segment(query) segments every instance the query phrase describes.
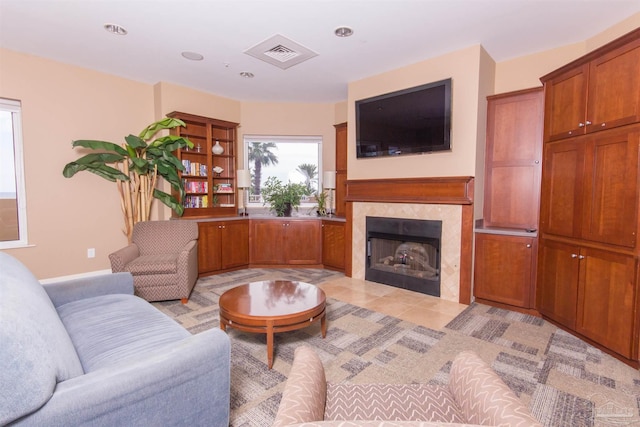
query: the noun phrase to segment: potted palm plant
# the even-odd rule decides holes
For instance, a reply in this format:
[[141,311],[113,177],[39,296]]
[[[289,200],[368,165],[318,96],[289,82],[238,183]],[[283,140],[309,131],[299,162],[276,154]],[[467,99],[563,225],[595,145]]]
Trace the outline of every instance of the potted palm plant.
[[291,216],[293,208],[297,211],[300,205],[302,197],[307,193],[306,187],[302,184],[289,182],[285,185],[276,177],[270,176],[261,190],[261,194],[263,199],[264,205],[268,204],[271,211],[275,212],[277,216]]
[[[165,118],[149,125],[137,135],[127,135],[122,145],[110,142],[95,140],[77,140],[72,142],[72,147],[82,147],[95,151],[65,165],[63,175],[69,178],[81,171],[88,171],[110,181],[115,182],[120,195],[125,224],[124,232],[130,241],[133,225],[138,222],[149,220],[152,204],[156,198],[179,215],[184,211],[181,201],[184,196],[184,188],[177,171],[184,171],[183,165],[173,152],[184,147],[193,148],[193,143],[186,138],[172,135],[167,135],[154,138],[158,132],[186,125],[183,121],[173,118]],[[179,199],[158,189],[158,178],[164,178],[179,195]]]

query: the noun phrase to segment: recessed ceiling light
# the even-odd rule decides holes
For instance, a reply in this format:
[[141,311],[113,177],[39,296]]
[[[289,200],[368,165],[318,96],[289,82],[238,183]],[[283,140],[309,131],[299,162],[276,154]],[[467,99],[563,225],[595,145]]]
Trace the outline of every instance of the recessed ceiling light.
[[104,24],[104,29],[109,32],[116,35],[125,35],[127,34],[127,30],[123,27],[119,25],[110,23],[106,23],[108,24]]
[[184,58],[195,61],[199,61],[203,60],[204,56],[200,54],[195,52],[184,51],[186,52],[182,52],[181,54]]
[[348,37],[352,35],[353,34],[353,30],[349,27],[343,26],[344,27],[340,27],[336,28],[334,32],[336,36],[341,37]]
[[248,78],[253,78],[254,76],[254,74],[250,72],[244,71],[239,73],[241,77]]

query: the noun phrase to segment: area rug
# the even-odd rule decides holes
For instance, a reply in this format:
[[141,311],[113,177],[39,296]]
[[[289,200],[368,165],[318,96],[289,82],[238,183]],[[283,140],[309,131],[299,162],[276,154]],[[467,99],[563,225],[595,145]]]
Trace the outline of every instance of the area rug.
[[[571,335],[538,318],[474,303],[439,332],[386,315],[329,298],[327,312],[328,329],[326,339],[321,338],[319,325],[315,324],[305,329],[276,335],[273,370],[267,369],[265,336],[228,329],[232,344],[231,367],[231,427],[270,426],[274,420],[296,347],[305,344],[313,347],[322,359],[329,381],[400,383],[424,382],[436,384],[447,384],[451,360],[462,350],[473,350],[490,365],[529,408],[532,414],[545,426],[601,426],[640,425],[640,373]],[[226,290],[242,283],[264,280],[298,280],[316,284],[342,277],[340,273],[318,269],[249,269],[199,279],[188,305],[178,302],[153,303],[161,310],[171,316],[193,333],[219,326],[217,298]]]

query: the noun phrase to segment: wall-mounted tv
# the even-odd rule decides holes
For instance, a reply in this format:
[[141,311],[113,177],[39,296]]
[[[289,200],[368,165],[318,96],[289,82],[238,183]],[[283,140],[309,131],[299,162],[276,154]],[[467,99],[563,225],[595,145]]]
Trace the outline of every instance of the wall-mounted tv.
[[356,148],[357,158],[408,155],[451,150],[451,78],[436,82],[356,101]]

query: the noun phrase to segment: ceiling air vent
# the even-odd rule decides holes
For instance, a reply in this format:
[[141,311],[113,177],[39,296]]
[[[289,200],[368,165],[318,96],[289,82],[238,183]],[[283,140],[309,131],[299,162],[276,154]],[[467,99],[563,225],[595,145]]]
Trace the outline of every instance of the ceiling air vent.
[[281,35],[275,35],[270,38],[248,49],[244,52],[254,57],[276,66],[282,69],[286,69],[305,61],[317,55],[317,53]]

